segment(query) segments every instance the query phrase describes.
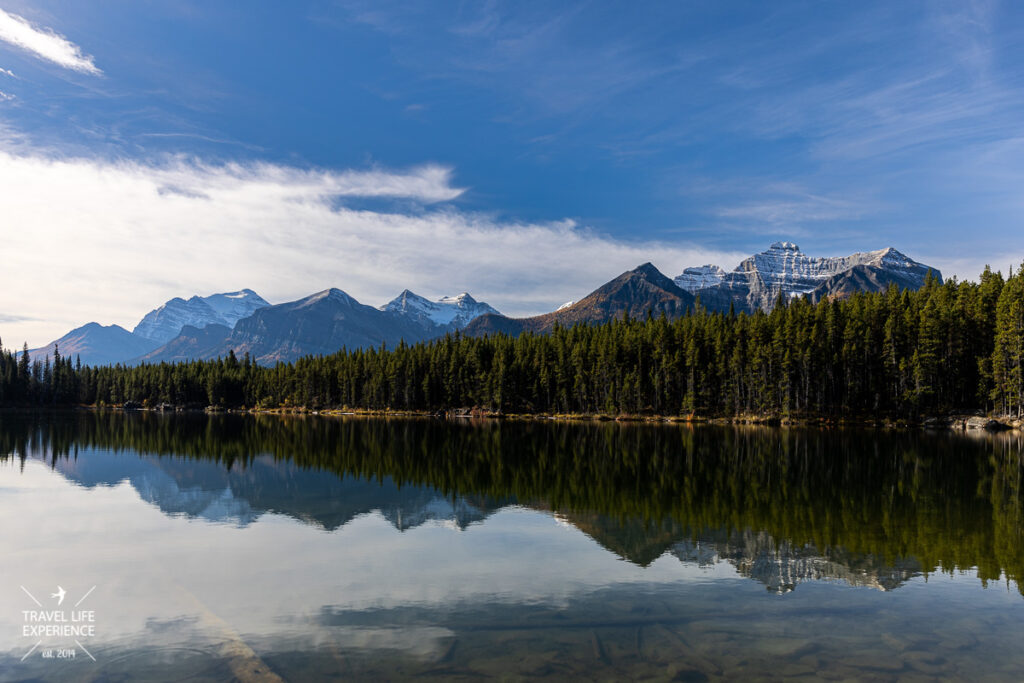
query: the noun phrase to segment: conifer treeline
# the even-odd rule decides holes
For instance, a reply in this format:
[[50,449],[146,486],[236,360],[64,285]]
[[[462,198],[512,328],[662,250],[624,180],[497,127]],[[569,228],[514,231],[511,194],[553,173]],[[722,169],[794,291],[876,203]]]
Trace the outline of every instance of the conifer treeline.
[[813,305],[802,299],[779,303],[771,313],[725,314],[702,311],[679,319],[617,320],[608,324],[555,329],[551,334],[473,338],[456,335],[412,346],[346,351],[267,368],[233,354],[220,360],[128,367],[82,367],[55,351],[52,358],[29,360],[25,354],[0,353],[0,404],[117,404],[129,401],[183,405],[431,410],[472,407],[509,412],[736,415],[746,413],[801,416],[915,416],[950,410],[977,410],[1020,416],[1024,410],[1024,267],[1007,279],[987,268],[977,283],[929,280],[921,290],[866,293]]

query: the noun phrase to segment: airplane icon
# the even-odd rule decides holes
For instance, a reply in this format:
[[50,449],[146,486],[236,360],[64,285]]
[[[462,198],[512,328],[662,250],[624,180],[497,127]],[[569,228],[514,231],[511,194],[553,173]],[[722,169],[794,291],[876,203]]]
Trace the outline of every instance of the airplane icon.
[[58,598],[58,606],[60,606],[65,598],[66,592],[62,587],[58,585],[58,592],[51,594],[51,598]]

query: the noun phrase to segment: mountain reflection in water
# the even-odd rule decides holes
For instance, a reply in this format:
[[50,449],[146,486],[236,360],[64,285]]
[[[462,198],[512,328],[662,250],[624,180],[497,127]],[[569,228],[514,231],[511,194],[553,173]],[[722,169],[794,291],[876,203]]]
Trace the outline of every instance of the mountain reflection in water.
[[[450,680],[545,678],[553,680],[897,679],[942,676],[961,679],[1020,680],[1024,605],[1017,580],[1023,569],[1020,436],[631,424],[81,412],[32,417],[0,415],[0,534],[6,590],[0,586],[0,681],[189,681]],[[21,636],[22,611],[34,606],[22,585],[45,599],[62,585],[75,603],[93,587],[86,604],[97,614],[97,636],[85,643],[43,643]],[[75,660],[44,657],[61,645],[79,653]]]
[[6,459],[40,458],[70,481],[87,488],[130,482],[140,498],[166,513],[245,527],[267,513],[281,514],[332,532],[364,514],[378,513],[400,531],[434,521],[462,530],[507,507],[549,512],[625,560],[644,567],[666,554],[701,567],[724,562],[775,592],[784,594],[803,582],[829,579],[891,591],[916,575],[975,568],[981,581],[1017,580],[1024,568],[1021,443],[1019,435],[807,430],[568,423],[305,418],[93,413],[27,419],[5,416],[0,429],[0,454]]

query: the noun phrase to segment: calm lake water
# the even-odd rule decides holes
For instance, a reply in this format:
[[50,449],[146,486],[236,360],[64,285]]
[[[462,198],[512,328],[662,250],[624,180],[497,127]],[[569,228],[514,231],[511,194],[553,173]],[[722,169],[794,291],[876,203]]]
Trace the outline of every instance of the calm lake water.
[[88,413],[40,418],[0,416],[0,680],[87,681],[272,681],[524,678],[684,680],[814,678],[875,680],[1024,679],[1024,602],[1018,580],[1024,570],[1023,443],[1014,435],[582,424]]

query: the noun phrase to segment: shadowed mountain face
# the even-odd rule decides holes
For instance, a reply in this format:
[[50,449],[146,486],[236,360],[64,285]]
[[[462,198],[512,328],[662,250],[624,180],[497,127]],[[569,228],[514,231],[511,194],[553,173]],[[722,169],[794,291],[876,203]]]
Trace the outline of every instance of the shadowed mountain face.
[[197,358],[216,357],[223,347],[231,332],[231,328],[217,324],[210,324],[200,329],[187,324],[175,338],[162,346],[148,353],[135,358],[133,362],[149,363],[168,362],[182,362]]
[[498,315],[486,315],[476,319],[466,327],[465,334],[478,336],[486,334],[501,333],[516,335],[524,331],[542,333],[549,332],[557,325],[568,327],[577,324],[596,324],[605,322],[627,315],[632,318],[642,318],[649,313],[656,317],[664,314],[670,319],[682,316],[694,309],[695,301],[693,296],[679,287],[648,262],[633,270],[625,272],[578,301],[553,312],[538,316],[516,319]]
[[[808,295],[813,303],[826,299],[845,298],[857,292],[877,292],[884,291],[893,285],[903,289],[917,289],[922,287],[926,273],[893,270],[865,264],[855,266],[846,271],[833,276],[823,281]],[[941,274],[937,271],[931,271],[940,282]]]
[[246,526],[270,511],[332,531],[367,513],[377,513],[401,530],[432,522],[463,529],[510,505],[546,512],[586,534],[606,550],[642,567],[667,556],[695,564],[727,563],[773,592],[788,592],[804,582],[828,579],[890,591],[921,572],[977,567],[981,579],[1019,578],[1024,570],[1024,512],[1018,475],[1023,444],[1018,434],[982,437],[846,431],[842,433],[789,430],[599,424],[290,419],[225,416],[91,413],[44,420],[13,418],[0,424],[0,458],[30,455],[46,460],[62,475],[86,488],[128,481],[140,497],[165,513]]

